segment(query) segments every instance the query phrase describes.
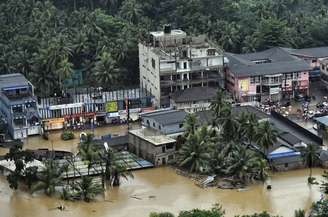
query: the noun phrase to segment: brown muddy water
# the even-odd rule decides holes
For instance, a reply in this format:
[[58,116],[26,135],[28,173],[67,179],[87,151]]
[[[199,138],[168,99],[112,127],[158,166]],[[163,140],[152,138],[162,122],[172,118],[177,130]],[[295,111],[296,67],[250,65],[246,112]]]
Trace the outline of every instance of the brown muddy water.
[[[199,208],[206,209],[217,203],[221,204],[225,210],[228,217],[232,217],[238,214],[249,214],[266,210],[271,213],[285,217],[293,217],[294,209],[309,209],[312,203],[320,198],[321,194],[318,186],[308,187],[307,182],[308,170],[300,170],[282,173],[276,173],[272,174],[271,183],[273,187],[269,192],[262,184],[250,185],[246,191],[228,190],[222,190],[214,188],[201,189],[195,185],[192,181],[185,177],[176,174],[173,169],[166,167],[142,170],[134,172],[134,178],[127,181],[123,181],[121,187],[108,189],[105,193],[104,197],[99,197],[96,201],[91,203],[79,202],[69,202],[54,198],[50,198],[43,195],[31,195],[20,190],[16,191],[11,191],[4,176],[0,176],[0,217],[90,217],[148,217],[150,212],[161,212],[166,211],[177,213],[181,210],[187,210],[195,208]],[[51,148],[53,143],[54,148],[59,150],[76,151],[78,139],[64,142],[60,140],[60,131],[50,134],[50,138],[47,142],[39,137],[30,137],[26,142],[23,148]],[[127,131],[126,126],[117,126],[113,127],[99,128],[94,131],[97,136],[108,134],[121,134]],[[315,169],[313,173],[316,178],[320,180],[323,170],[319,169]],[[54,208],[62,204],[66,207],[66,211],[60,211]],[[8,151],[5,149],[0,149],[0,155]]]
[[[19,191],[13,192],[8,186],[4,177],[0,177],[0,217],[55,217],[59,216],[76,217],[87,217],[91,216],[96,217],[147,217],[151,211],[169,211],[177,214],[180,210],[187,210],[195,208],[209,208],[216,203],[220,203],[226,211],[227,217],[231,217],[237,214],[249,214],[266,210],[274,214],[278,214],[285,217],[293,217],[294,210],[299,208],[308,209],[312,203],[320,198],[319,188],[314,186],[310,187],[306,184],[307,180],[308,170],[301,170],[284,173],[277,173],[273,175],[272,180],[273,190],[267,191],[261,184],[249,186],[247,191],[240,192],[236,190],[221,190],[213,188],[203,189],[199,188],[191,181],[184,177],[177,175],[173,169],[166,167],[142,170],[134,172],[134,178],[128,181],[124,181],[119,188],[108,189],[104,197],[106,199],[99,198],[98,201],[90,203],[80,202],[68,202],[40,195],[34,195],[32,196],[25,192]],[[61,204],[66,207],[66,211],[61,211],[53,209]],[[318,179],[323,170],[317,169],[313,172]]]

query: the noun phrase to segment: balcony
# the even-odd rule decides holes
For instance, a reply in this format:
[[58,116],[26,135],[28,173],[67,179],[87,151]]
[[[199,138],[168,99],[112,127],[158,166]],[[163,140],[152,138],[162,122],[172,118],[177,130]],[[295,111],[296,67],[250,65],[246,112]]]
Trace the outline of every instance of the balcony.
[[28,92],[16,94],[3,92],[5,93],[3,94],[10,100],[15,100],[25,98],[34,96],[31,94],[33,93]]
[[161,86],[170,86],[174,84],[175,82],[171,80],[161,80],[160,83]]

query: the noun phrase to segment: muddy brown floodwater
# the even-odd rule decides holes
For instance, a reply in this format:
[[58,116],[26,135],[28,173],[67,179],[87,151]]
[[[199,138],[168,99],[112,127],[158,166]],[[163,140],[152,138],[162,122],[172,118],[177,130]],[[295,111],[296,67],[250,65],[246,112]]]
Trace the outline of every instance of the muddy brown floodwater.
[[[308,170],[299,170],[286,173],[275,173],[272,177],[272,182],[273,190],[267,191],[261,184],[249,186],[247,191],[240,192],[236,190],[221,190],[213,188],[203,189],[199,188],[191,181],[184,177],[177,175],[173,169],[166,167],[142,170],[134,172],[134,178],[128,181],[124,181],[119,188],[108,189],[105,194],[104,199],[100,198],[95,202],[90,203],[78,202],[68,202],[40,195],[35,195],[31,196],[27,193],[20,191],[13,192],[8,186],[4,177],[0,177],[0,203],[1,217],[55,217],[59,216],[72,217],[148,217],[149,213],[155,211],[169,211],[177,214],[180,210],[186,210],[196,208],[209,208],[216,203],[220,203],[226,211],[227,217],[231,217],[237,214],[249,214],[266,210],[274,214],[278,214],[285,217],[293,217],[294,210],[299,208],[308,209],[312,203],[320,198],[320,193],[318,187],[314,186],[310,187],[306,184],[307,180]],[[52,209],[62,204],[66,207],[66,211],[61,211]],[[317,169],[313,172],[318,179],[323,170]]]
[[[142,170],[134,172],[134,178],[127,181],[123,181],[121,187],[108,189],[105,193],[104,198],[100,197],[96,201],[91,203],[79,202],[69,202],[54,198],[50,198],[43,195],[33,195],[19,190],[14,192],[10,189],[4,176],[0,176],[0,217],[90,217],[148,217],[150,212],[161,212],[166,211],[177,213],[181,210],[187,210],[195,208],[210,208],[213,204],[220,203],[225,210],[227,217],[232,217],[238,214],[249,214],[266,210],[273,214],[280,215],[284,217],[293,217],[294,209],[308,209],[314,201],[320,199],[321,194],[318,186],[308,187],[307,182],[308,170],[301,170],[272,174],[272,178],[271,183],[273,187],[271,191],[267,191],[262,184],[250,185],[246,191],[228,190],[222,190],[214,188],[202,189],[198,187],[189,179],[176,174],[174,170],[168,167]],[[52,148],[52,142],[55,149],[71,151],[76,151],[77,144],[78,140],[64,142],[60,140],[60,131],[52,134],[47,142],[39,137],[30,137],[24,147],[27,148]],[[125,126],[118,126],[116,127],[100,128],[95,131],[95,135],[102,135],[110,133],[115,134],[120,134],[127,131]],[[320,180],[323,170],[319,169],[315,169],[313,173],[316,178]],[[66,211],[60,211],[54,208],[62,204],[66,207]],[[6,149],[1,149],[0,154],[6,152]]]

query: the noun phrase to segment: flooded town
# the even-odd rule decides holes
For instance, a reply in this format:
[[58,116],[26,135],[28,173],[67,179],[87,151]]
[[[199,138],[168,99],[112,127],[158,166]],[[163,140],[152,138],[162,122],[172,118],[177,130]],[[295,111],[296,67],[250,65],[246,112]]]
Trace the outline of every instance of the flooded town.
[[326,35],[328,27],[328,4],[324,1],[223,0],[219,1],[195,0],[118,0],[73,0],[3,0],[0,4],[0,217],[131,217],[328,217],[328,41]]

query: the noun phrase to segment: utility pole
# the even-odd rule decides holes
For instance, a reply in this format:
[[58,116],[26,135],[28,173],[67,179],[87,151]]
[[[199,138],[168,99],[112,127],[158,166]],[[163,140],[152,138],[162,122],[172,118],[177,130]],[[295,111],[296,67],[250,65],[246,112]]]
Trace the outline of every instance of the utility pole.
[[127,125],[129,131],[130,128],[129,124],[130,118],[130,101],[128,97],[127,96],[125,101],[126,103],[127,118]]

